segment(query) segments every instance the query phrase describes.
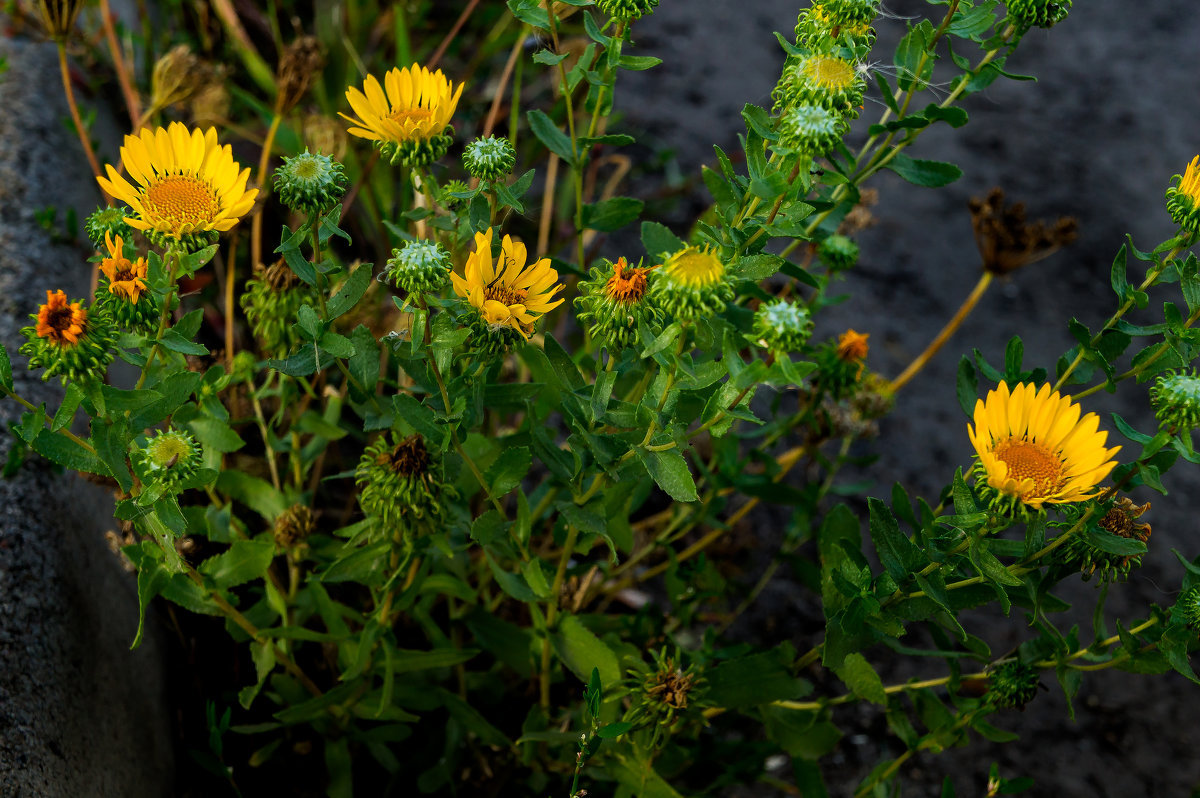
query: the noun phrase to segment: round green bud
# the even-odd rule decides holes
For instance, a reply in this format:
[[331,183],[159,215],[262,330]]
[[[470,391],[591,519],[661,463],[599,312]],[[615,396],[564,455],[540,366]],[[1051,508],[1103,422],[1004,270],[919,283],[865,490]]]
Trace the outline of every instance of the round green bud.
[[454,127],[448,125],[443,132],[428,139],[420,139],[400,141],[376,141],[375,145],[386,159],[393,165],[400,164],[405,166],[419,168],[440,160],[446,153],[453,142]]
[[1200,426],[1200,378],[1195,371],[1188,373],[1169,372],[1159,375],[1150,390],[1151,403],[1161,427],[1187,433]]
[[580,295],[574,300],[579,312],[577,317],[580,323],[586,324],[590,337],[612,352],[618,352],[639,343],[639,329],[644,325],[656,334],[661,327],[663,313],[652,300],[649,291],[649,268],[639,266],[631,268],[623,257],[615,263],[607,261],[590,269],[587,278],[580,283]]
[[689,246],[671,255],[664,262],[661,269],[651,274],[650,291],[651,300],[673,318],[683,321],[692,321],[720,314],[734,294],[725,264],[711,247]]
[[440,196],[440,201],[447,209],[451,209],[466,201],[468,197],[463,195],[469,195],[474,196],[472,190],[465,181],[456,179],[452,179],[445,184],[442,188]]
[[1001,664],[991,671],[985,700],[996,706],[1010,708],[1022,708],[1036,696],[1039,686],[1039,671],[1031,665],[1027,665],[1015,660],[1011,660]]
[[601,11],[619,22],[633,21],[650,14],[658,6],[659,0],[596,0],[596,5]]
[[181,235],[177,237],[169,233],[150,229],[141,232],[156,247],[163,250],[167,250],[173,247],[178,251],[185,253],[194,253],[206,248],[218,242],[220,234],[217,230],[198,231]]
[[392,251],[392,255],[387,262],[384,274],[387,281],[409,294],[422,295],[440,290],[447,282],[451,267],[449,254],[436,242],[423,240],[409,241]]
[[1072,0],[1007,0],[1008,18],[1010,22],[1023,27],[1034,27],[1049,28],[1065,19],[1072,6]]
[[158,432],[147,440],[146,444],[134,453],[132,460],[139,477],[148,487],[156,487],[164,493],[179,493],[182,484],[195,475],[201,465],[202,455],[200,447],[191,435],[172,428]]
[[510,326],[502,324],[491,324],[478,313],[471,312],[460,318],[466,322],[465,326],[471,331],[468,340],[470,350],[474,355],[484,361],[504,356],[518,343],[525,340],[517,330]]
[[274,188],[282,203],[290,209],[311,215],[320,214],[340,202],[345,193],[348,184],[343,165],[329,156],[319,153],[310,153],[306,147],[304,153],[291,157],[285,157],[281,166],[276,169],[274,175]]
[[128,241],[132,235],[132,228],[125,222],[125,216],[133,214],[129,208],[119,205],[101,207],[88,216],[85,222],[85,232],[94,249],[101,250],[105,249],[106,233],[113,238],[119,237]]
[[507,138],[489,137],[475,139],[466,146],[463,155],[463,163],[468,172],[474,177],[483,180],[495,182],[510,174],[515,166],[516,160],[515,150]]
[[852,62],[834,55],[819,52],[804,56],[790,56],[785,65],[780,81],[772,92],[775,113],[782,113],[792,106],[809,104],[818,105],[845,117],[856,118],[863,99],[866,84]]
[[840,113],[812,103],[802,103],[789,108],[777,121],[777,129],[780,145],[786,150],[812,157],[823,155],[836,147],[849,127]]
[[364,513],[377,520],[377,532],[389,538],[398,528],[406,532],[424,531],[443,514],[442,500],[443,494],[453,494],[453,489],[442,483],[440,476],[440,465],[428,450],[422,437],[416,433],[402,440],[393,433],[382,435],[364,451],[356,470],[355,480],[360,487],[358,501]]
[[161,302],[149,292],[142,292],[136,302],[131,300],[128,295],[107,291],[107,280],[102,278],[96,294],[95,307],[105,310],[117,328],[146,335],[154,333],[161,314]]
[[777,299],[760,304],[754,316],[754,339],[764,348],[781,352],[797,352],[807,341],[813,329],[813,321],[810,314],[806,308],[782,299]]
[[841,271],[851,268],[857,263],[859,255],[859,247],[851,238],[838,234],[834,234],[825,238],[818,247],[817,255],[832,271]]
[[1179,596],[1171,611],[1173,619],[1189,626],[1194,630],[1200,631],[1200,583],[1183,591]]

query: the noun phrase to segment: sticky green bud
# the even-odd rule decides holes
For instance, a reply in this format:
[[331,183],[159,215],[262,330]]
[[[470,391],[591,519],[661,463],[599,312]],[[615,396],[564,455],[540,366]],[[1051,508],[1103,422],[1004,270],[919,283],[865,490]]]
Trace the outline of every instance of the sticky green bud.
[[463,154],[463,163],[468,172],[477,179],[495,182],[510,174],[515,166],[516,158],[515,150],[507,138],[490,136],[474,140],[467,145]]
[[85,231],[95,250],[104,250],[107,234],[114,238],[119,237],[128,241],[132,234],[132,229],[125,221],[126,215],[132,215],[132,211],[127,207],[119,205],[99,208],[88,216],[85,222]]
[[754,316],[754,336],[757,342],[766,349],[781,352],[797,352],[807,341],[813,329],[813,321],[807,309],[782,299],[777,299],[760,304]]
[[168,429],[157,433],[146,441],[146,445],[135,452],[132,461],[140,479],[148,486],[156,487],[165,493],[179,493],[182,484],[195,475],[201,464],[201,450],[193,436],[175,429]]
[[659,0],[596,0],[596,5],[601,11],[619,22],[633,21],[650,14],[658,6]]
[[998,665],[990,674],[986,700],[996,706],[1010,708],[1022,708],[1036,696],[1039,685],[1039,671],[1035,668],[1015,660],[1011,660]]
[[644,326],[657,333],[662,323],[662,313],[649,295],[649,269],[640,265],[630,268],[625,258],[619,258],[615,264],[607,261],[591,268],[587,278],[580,285],[580,294],[574,301],[580,311],[577,317],[580,322],[588,325],[589,336],[614,353],[639,343],[639,329]]
[[1168,372],[1158,376],[1150,391],[1151,403],[1161,427],[1187,433],[1200,426],[1200,377],[1195,372],[1187,373]]
[[326,154],[308,152],[307,147],[302,154],[283,158],[283,164],[274,171],[274,187],[282,203],[290,209],[312,215],[322,213],[341,201],[348,184],[343,165]]
[[859,246],[851,239],[838,233],[829,236],[820,243],[817,254],[821,261],[834,271],[841,271],[851,268],[857,263],[859,255]]
[[848,127],[841,114],[819,105],[808,103],[801,103],[790,108],[777,120],[777,129],[780,146],[793,152],[812,157],[823,155],[837,146]]
[[1065,19],[1072,6],[1072,0],[1007,0],[1008,18],[1012,23],[1025,27],[1034,27],[1049,28]]
[[446,284],[450,270],[450,256],[438,243],[424,240],[409,241],[392,251],[392,257],[386,262],[385,277],[387,281],[409,294],[419,295],[438,291]]

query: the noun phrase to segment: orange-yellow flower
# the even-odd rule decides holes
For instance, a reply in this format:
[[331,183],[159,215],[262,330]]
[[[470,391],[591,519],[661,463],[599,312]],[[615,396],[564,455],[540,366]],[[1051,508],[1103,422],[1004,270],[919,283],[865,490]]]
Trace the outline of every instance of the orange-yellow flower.
[[849,329],[839,337],[836,353],[838,358],[847,362],[861,362],[866,358],[869,349],[868,342],[869,334],[860,333],[853,329]]
[[189,129],[180,122],[172,122],[168,128],[144,129],[137,135],[127,135],[120,152],[121,159],[136,186],[117,173],[111,165],[106,165],[107,178],[97,176],[98,183],[108,194],[130,206],[136,216],[126,218],[127,223],[153,237],[182,240],[201,234],[214,234],[231,229],[253,206],[258,190],[245,188],[251,171],[234,160],[230,145],[218,145],[216,129]]
[[527,266],[526,246],[507,235],[503,238],[500,257],[493,262],[491,242],[493,231],[490,227],[486,232],[475,234],[475,249],[469,256],[462,276],[451,272],[454,292],[476,308],[485,322],[491,326],[512,328],[527,338],[538,318],[564,301],[552,298],[564,287],[558,282],[558,272],[551,267],[549,258],[542,258]]
[[61,345],[75,345],[84,332],[87,319],[87,311],[82,308],[80,301],[69,303],[64,292],[60,290],[53,292],[47,290],[47,302],[39,307],[36,326],[36,333],[38,337],[53,341]]
[[982,400],[977,400],[974,412],[974,425],[968,425],[968,434],[978,456],[979,466],[990,487],[1037,510],[1044,503],[1061,503],[1082,501],[1095,496],[1095,486],[1108,475],[1116,464],[1112,457],[1121,447],[1106,449],[1107,432],[1098,430],[1099,420],[1094,412],[1080,418],[1081,408],[1068,397],[1061,396],[1047,384],[1036,390],[1032,384],[1021,383],[1011,390],[1002,382]]
[[368,75],[361,91],[354,87],[347,87],[346,97],[356,116],[338,113],[352,125],[347,130],[352,135],[374,141],[393,162],[400,161],[412,165],[424,165],[442,156],[452,140],[444,134],[450,123],[463,89],[463,83],[456,87],[440,70],[433,72],[415,63],[410,67],[394,68],[385,74],[383,85],[372,75]]
[[100,267],[109,281],[108,291],[113,294],[125,296],[133,303],[137,303],[141,295],[147,288],[145,280],[147,272],[147,265],[145,257],[139,257],[132,262],[124,256],[123,241],[120,236],[113,237],[110,231],[105,231],[105,242],[110,255],[103,259]]
[[653,267],[638,267],[630,268],[627,261],[624,257],[620,257],[614,265],[613,275],[608,279],[605,285],[605,294],[614,301],[628,303],[641,301],[646,292],[648,283],[647,274]]

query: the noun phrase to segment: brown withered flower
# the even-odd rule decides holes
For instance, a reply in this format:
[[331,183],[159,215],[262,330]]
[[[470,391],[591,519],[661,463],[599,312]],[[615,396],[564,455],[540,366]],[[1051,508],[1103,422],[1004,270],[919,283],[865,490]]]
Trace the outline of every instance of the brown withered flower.
[[308,90],[317,74],[323,66],[324,60],[318,39],[314,36],[306,35],[298,38],[284,49],[279,62],[277,74],[277,109],[279,113],[286,113],[294,107]]
[[1020,268],[1048,257],[1062,247],[1074,241],[1077,236],[1077,221],[1071,217],[1062,217],[1052,224],[1040,220],[1028,223],[1024,203],[1005,204],[1004,191],[997,186],[991,190],[985,199],[973,198],[968,203],[972,217],[972,226],[984,269],[997,276],[1006,275]]

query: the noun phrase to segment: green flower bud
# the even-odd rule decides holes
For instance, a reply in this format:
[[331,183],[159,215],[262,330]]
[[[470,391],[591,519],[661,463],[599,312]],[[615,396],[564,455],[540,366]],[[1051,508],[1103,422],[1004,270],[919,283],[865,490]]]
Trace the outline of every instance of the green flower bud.
[[182,484],[195,475],[201,464],[202,452],[193,436],[175,429],[157,432],[144,446],[136,451],[131,459],[140,479],[149,487],[154,487],[167,494],[180,492]]
[[1024,27],[1034,27],[1049,28],[1065,19],[1072,6],[1072,0],[1007,0],[1008,18],[1011,23]]
[[99,208],[88,216],[85,222],[85,232],[94,249],[101,250],[105,247],[106,234],[111,236],[129,240],[132,234],[132,229],[125,221],[125,216],[131,216],[132,212],[128,207],[118,205]]
[[348,184],[343,165],[329,156],[319,153],[310,153],[306,147],[304,153],[291,157],[285,157],[281,166],[276,169],[274,175],[274,187],[282,203],[288,208],[310,215],[320,214],[339,203],[344,195]]
[[1171,613],[1173,619],[1189,626],[1194,630],[1200,631],[1200,583],[1183,591],[1172,608]]
[[306,304],[313,306],[317,303],[314,290],[298,278],[284,262],[280,261],[260,272],[257,276],[246,283],[246,289],[241,298],[241,302],[254,334],[260,343],[265,354],[275,357],[283,357],[290,353],[300,340],[293,328],[300,308]]
[[284,511],[277,519],[274,526],[274,536],[277,546],[282,549],[292,549],[303,544],[304,540],[310,535],[315,527],[314,517],[310,508],[301,504],[296,504]]
[[1039,685],[1039,671],[1035,668],[1015,660],[1011,660],[998,665],[990,674],[986,700],[996,706],[1010,708],[1022,708],[1036,696]]
[[772,93],[775,114],[781,113],[792,106],[809,104],[816,105],[852,119],[857,117],[866,86],[865,82],[851,62],[836,56],[818,52],[807,56],[789,57],[779,82]]
[[608,261],[592,268],[580,286],[580,295],[574,300],[579,312],[577,318],[582,323],[588,323],[588,332],[593,339],[614,353],[639,343],[639,329],[643,324],[656,333],[661,328],[662,312],[651,300],[649,293],[648,268],[641,266],[630,268],[625,258],[619,258],[615,264]]
[[31,318],[36,324],[20,329],[27,341],[18,350],[29,359],[29,368],[45,368],[42,379],[47,380],[52,376],[58,376],[64,384],[69,380],[77,382],[103,382],[109,364],[114,358],[112,348],[116,335],[110,316],[100,307],[83,308],[81,299],[70,303],[63,291],[47,292],[47,300]]
[[1183,176],[1175,175],[1172,179],[1179,181],[1177,185],[1173,185],[1166,190],[1167,209],[1175,223],[1195,236],[1200,234],[1200,156],[1196,156],[1188,165]]
[[659,0],[596,0],[596,5],[601,11],[619,22],[633,21],[650,14],[658,6]]
[[449,254],[437,242],[422,240],[408,242],[392,251],[392,256],[387,262],[384,274],[387,281],[409,294],[421,295],[438,291],[447,283],[451,267]]
[[156,247],[165,251],[173,247],[178,251],[185,253],[193,253],[217,243],[220,235],[217,230],[198,231],[182,234],[177,237],[172,233],[159,231],[152,228],[141,232]]
[[733,290],[728,277],[727,267],[710,247],[689,246],[668,257],[660,270],[652,276],[650,293],[653,301],[671,316],[682,321],[688,321],[714,316],[724,311],[726,304],[733,296]]
[[467,197],[455,195],[473,195],[472,189],[463,180],[452,179],[446,183],[443,187],[439,198],[441,202],[447,209],[451,209],[466,201]]
[[376,141],[375,145],[381,153],[392,165],[401,164],[405,166],[420,168],[441,159],[453,143],[454,127],[448,124],[441,134],[425,139],[412,139],[401,141]]
[[442,495],[454,495],[453,489],[440,480],[440,465],[426,447],[423,438],[416,434],[401,440],[393,433],[381,436],[364,451],[356,470],[355,481],[360,486],[359,503],[365,514],[378,520],[378,531],[389,538],[397,527],[407,532],[423,531],[443,516]]
[[1200,376],[1194,371],[1190,373],[1169,372],[1159,375],[1150,390],[1151,403],[1161,427],[1187,433],[1200,426]]
[[515,150],[507,138],[490,136],[474,140],[467,145],[463,154],[463,163],[468,172],[477,179],[495,182],[510,174],[515,166],[516,158]]
[[818,247],[817,255],[832,271],[842,271],[853,267],[857,262],[859,255],[859,247],[853,240],[843,235],[833,234],[824,239]]
[[780,146],[787,150],[807,156],[814,157],[822,155],[835,148],[849,127],[840,113],[812,103],[802,103],[792,107],[776,120]]
[[813,322],[810,314],[806,308],[782,299],[777,299],[759,305],[754,317],[754,336],[758,344],[767,349],[784,353],[798,351],[807,341],[812,332]]
[[855,50],[859,48],[869,48],[876,35],[870,24],[879,12],[875,0],[816,0],[810,8],[802,11],[798,18],[795,34],[797,42],[800,46],[813,50],[827,50],[839,47],[845,47]]

